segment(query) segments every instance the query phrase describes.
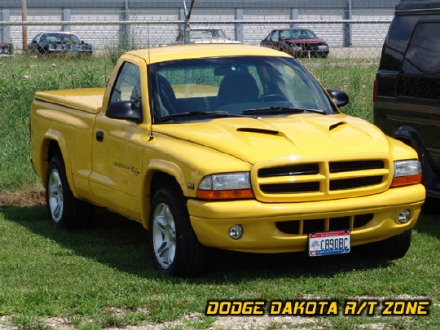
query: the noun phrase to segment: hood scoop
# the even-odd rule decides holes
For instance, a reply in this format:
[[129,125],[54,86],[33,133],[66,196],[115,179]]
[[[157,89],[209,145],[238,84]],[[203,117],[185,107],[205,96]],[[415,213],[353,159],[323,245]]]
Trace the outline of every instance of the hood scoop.
[[257,133],[261,134],[274,135],[279,135],[280,133],[279,131],[275,130],[266,129],[256,128],[249,128],[243,127],[245,128],[237,128],[237,131],[240,132]]
[[347,123],[343,121],[339,121],[341,122],[338,122],[329,126],[329,131],[331,131],[335,129],[340,126],[348,124]]

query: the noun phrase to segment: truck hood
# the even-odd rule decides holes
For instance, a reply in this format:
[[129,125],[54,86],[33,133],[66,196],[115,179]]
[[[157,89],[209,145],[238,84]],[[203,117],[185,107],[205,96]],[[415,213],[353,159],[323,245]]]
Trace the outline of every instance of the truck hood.
[[319,159],[353,157],[357,154],[361,159],[363,155],[370,157],[388,157],[390,153],[390,146],[387,137],[375,126],[364,120],[342,114],[334,115],[306,114],[296,114],[287,117],[237,118],[224,118],[194,123],[172,124],[155,125],[154,131],[162,134],[208,147],[233,156],[251,164],[262,161],[296,157],[311,157]]

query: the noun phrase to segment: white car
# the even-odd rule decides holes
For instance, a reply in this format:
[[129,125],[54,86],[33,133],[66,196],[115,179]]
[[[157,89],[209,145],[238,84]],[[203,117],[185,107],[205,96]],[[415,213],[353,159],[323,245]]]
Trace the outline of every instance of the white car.
[[[236,43],[241,43],[238,41],[229,39],[226,35],[224,31],[221,29],[209,28],[211,29],[190,29],[190,43],[200,44],[205,43],[229,43],[227,44]],[[176,40],[177,43],[182,43],[184,40],[184,34],[182,30],[178,36]]]

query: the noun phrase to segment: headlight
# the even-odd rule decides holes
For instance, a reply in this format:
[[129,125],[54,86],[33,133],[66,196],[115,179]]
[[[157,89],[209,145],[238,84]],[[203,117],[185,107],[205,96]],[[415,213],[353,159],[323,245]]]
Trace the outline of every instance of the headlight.
[[202,179],[197,192],[197,197],[203,199],[211,199],[209,200],[218,199],[242,199],[255,198],[251,186],[249,172],[238,172],[236,173],[229,173],[209,175]]
[[302,49],[302,46],[296,45],[292,45],[292,50],[295,51],[302,51],[303,47]]
[[394,177],[392,182],[391,187],[394,187],[408,185],[421,183],[422,179],[422,170],[420,162],[417,160],[404,160],[400,161],[394,161]]

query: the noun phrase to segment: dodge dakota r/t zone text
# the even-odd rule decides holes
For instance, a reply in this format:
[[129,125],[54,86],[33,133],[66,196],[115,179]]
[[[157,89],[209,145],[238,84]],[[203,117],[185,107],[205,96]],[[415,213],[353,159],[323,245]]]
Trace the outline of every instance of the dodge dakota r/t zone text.
[[350,252],[353,246],[365,245],[372,254],[390,259],[403,257],[410,246],[412,229],[416,223],[425,197],[425,190],[421,183],[421,168],[415,151],[400,141],[388,137],[369,122],[340,113],[338,107],[348,103],[348,96],[340,90],[325,90],[299,62],[287,54],[263,47],[240,45],[176,45],[128,52],[119,59],[106,89],[99,88],[37,92],[32,106],[31,129],[33,167],[46,187],[48,211],[52,222],[59,227],[71,228],[89,224],[93,216],[93,205],[101,206],[140,222],[149,232],[149,243],[154,264],[158,270],[173,276],[191,276],[203,273],[209,263],[209,247],[253,253],[277,253],[306,251],[311,257]]

